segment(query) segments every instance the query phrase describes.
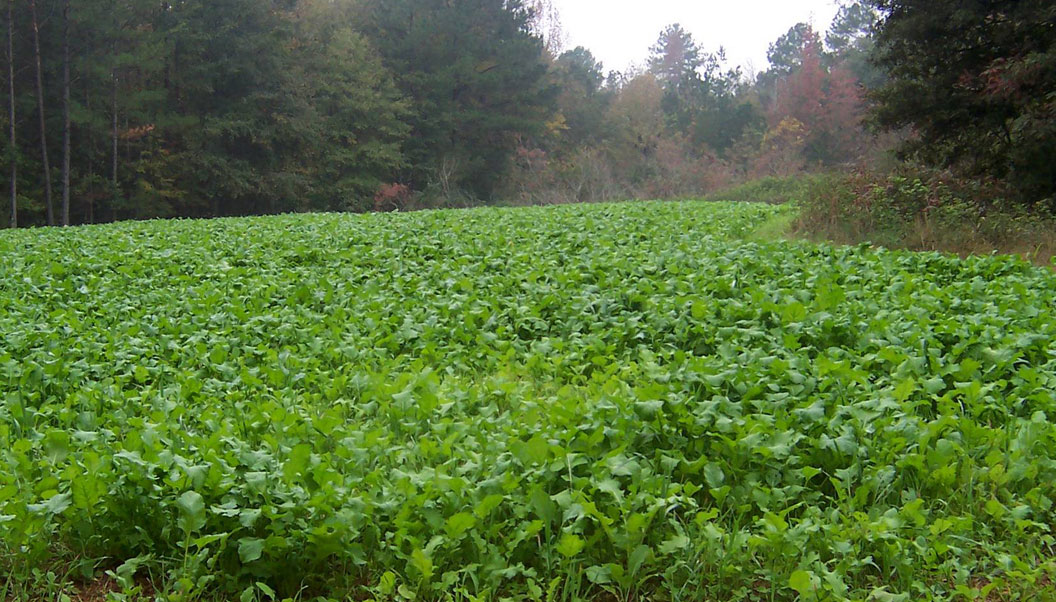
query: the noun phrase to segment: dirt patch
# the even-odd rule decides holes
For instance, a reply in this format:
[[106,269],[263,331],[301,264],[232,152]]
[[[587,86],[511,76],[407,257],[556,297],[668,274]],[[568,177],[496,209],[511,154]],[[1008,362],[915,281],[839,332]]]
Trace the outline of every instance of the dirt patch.
[[83,584],[79,584],[74,594],[70,598],[76,602],[105,602],[109,593],[121,592],[121,586],[111,577],[105,574],[90,582]]

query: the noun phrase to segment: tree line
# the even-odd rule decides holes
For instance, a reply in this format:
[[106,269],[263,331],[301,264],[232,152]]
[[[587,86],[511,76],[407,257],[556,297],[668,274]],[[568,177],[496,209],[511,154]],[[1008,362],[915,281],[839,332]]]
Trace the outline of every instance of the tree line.
[[[363,196],[407,163],[403,144],[411,135],[410,107],[371,42],[360,33],[349,3],[322,1],[273,1],[241,0],[162,2],[152,0],[102,1],[11,0],[8,4],[9,134],[5,155],[12,171],[12,216],[17,206],[21,223],[75,223],[160,216],[205,216],[315,209],[344,209],[339,200]],[[517,14],[502,11],[501,18],[517,19]]]
[[[562,202],[693,195],[755,177],[842,166],[880,156],[896,140],[906,154],[936,164],[961,166],[975,175],[1030,181],[1029,196],[1052,192],[1052,8],[1042,0],[961,6],[958,2],[892,1],[846,2],[825,33],[799,23],[771,45],[766,70],[754,74],[727,63],[721,48],[707,48],[677,24],[664,29],[644,65],[626,72],[607,71],[586,48],[561,51],[558,15],[544,0],[6,0],[7,109],[2,117],[10,225],[68,224],[172,216],[199,217],[301,211],[383,210],[499,201]],[[941,57],[966,44],[977,50],[948,63]],[[869,124],[895,132],[885,137],[865,133]]]

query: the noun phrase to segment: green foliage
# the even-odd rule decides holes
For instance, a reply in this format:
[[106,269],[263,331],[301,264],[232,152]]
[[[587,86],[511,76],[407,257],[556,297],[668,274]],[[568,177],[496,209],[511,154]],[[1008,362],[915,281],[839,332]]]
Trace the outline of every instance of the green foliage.
[[844,0],[825,37],[825,43],[828,50],[826,60],[831,63],[845,66],[867,90],[875,90],[886,82],[886,72],[875,64],[872,58],[875,51],[875,40],[876,28],[881,16],[870,0]]
[[[610,73],[583,47],[556,55],[556,14],[548,2],[493,0],[238,0],[177,2],[85,0],[71,5],[72,220],[85,223],[164,217],[207,217],[313,211],[353,211],[455,207],[486,203],[548,203],[649,198],[694,198],[747,177],[798,173],[809,159],[837,165],[861,153],[859,141],[856,83],[852,77],[826,77],[822,124],[816,119],[792,123],[772,111],[777,81],[753,86],[739,68],[727,65],[721,48],[708,53],[679,25],[665,28],[643,73]],[[17,158],[22,225],[41,225],[45,215],[42,146],[56,159],[62,136],[62,45],[61,0],[36,0],[40,13],[45,141],[36,118],[36,69],[28,11],[13,12],[17,150],[0,146],[0,156]],[[866,53],[860,3],[845,9],[832,30],[844,48],[839,59],[849,65]],[[798,25],[772,60],[783,78],[802,68],[802,40],[818,38]],[[821,80],[809,96],[785,104],[816,105]],[[813,150],[821,139],[826,152]]]
[[695,149],[723,154],[750,129],[762,125],[763,117],[757,107],[743,98],[742,74],[739,68],[725,69],[725,56],[722,48],[716,53],[705,53],[687,31],[675,24],[665,28],[652,50],[649,62],[650,70],[665,89],[662,104],[671,131],[687,133]]
[[562,133],[561,146],[567,148],[575,148],[585,145],[601,145],[612,134],[613,124],[605,119],[615,91],[605,87],[603,67],[588,50],[581,46],[560,55],[556,60],[551,70],[551,77],[560,91],[557,100],[558,109],[560,113]]
[[[197,216],[311,210],[366,209],[381,182],[391,182],[403,165],[402,143],[408,135],[407,108],[375,50],[353,28],[349,2],[328,0],[184,2],[162,5],[141,0],[118,3],[92,0],[71,4],[73,101],[72,216],[75,223],[167,216]],[[22,165],[19,189],[27,198],[22,205],[25,224],[39,224],[43,218],[39,128],[36,120],[35,71],[27,16],[16,18],[16,87]],[[61,30],[56,19],[44,19],[41,36],[48,146],[56,153],[60,130]],[[57,14],[61,4],[52,0],[39,0],[41,15]]]
[[135,223],[69,230],[7,232],[0,241],[0,571],[21,598],[77,594],[52,567],[74,566],[81,581],[108,569],[131,597],[147,578],[164,598],[281,599],[742,600],[948,600],[957,596],[1052,597],[1056,413],[1055,276],[1009,257],[970,258],[791,243],[749,244],[740,238],[785,209],[761,204],[696,203],[566,206],[561,208]]
[[767,57],[770,68],[761,75],[764,80],[772,82],[782,76],[786,76],[795,72],[802,64],[801,50],[810,42],[820,44],[820,37],[810,24],[801,22],[796,24],[769,46]]
[[872,5],[861,1],[851,1],[841,5],[828,32],[825,37],[826,46],[834,53],[838,55],[845,54],[854,50],[861,50],[863,46],[869,43],[880,16]]

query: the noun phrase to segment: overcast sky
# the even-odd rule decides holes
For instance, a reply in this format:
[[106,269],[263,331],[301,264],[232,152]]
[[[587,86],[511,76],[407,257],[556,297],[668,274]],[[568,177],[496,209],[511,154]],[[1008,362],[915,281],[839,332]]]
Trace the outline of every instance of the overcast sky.
[[837,11],[836,0],[552,0],[560,13],[568,48],[585,45],[604,65],[606,70],[624,70],[632,64],[644,64],[648,51],[666,25],[677,22],[690,32],[701,46],[709,52],[724,46],[730,64],[761,71],[767,67],[766,54],[769,45],[798,21],[812,22],[819,32],[827,29]]

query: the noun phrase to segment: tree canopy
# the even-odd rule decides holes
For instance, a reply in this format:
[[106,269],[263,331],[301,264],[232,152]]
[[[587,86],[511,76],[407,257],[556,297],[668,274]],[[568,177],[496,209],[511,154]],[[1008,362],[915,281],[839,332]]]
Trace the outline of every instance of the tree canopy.
[[[397,181],[424,188],[444,166],[457,165],[454,185],[487,198],[511,154],[517,134],[541,130],[553,112],[553,95],[545,80],[547,66],[541,39],[529,31],[530,12],[516,3],[497,0],[366,2],[347,0],[190,0],[180,3],[83,1],[71,4],[68,30],[72,50],[70,100],[72,147],[70,173],[73,222],[164,216],[201,216],[312,210],[366,210],[380,186]],[[4,137],[4,159],[14,159],[20,184],[15,201],[26,224],[55,221],[51,204],[46,207],[45,184],[58,183],[64,99],[62,0],[35,0],[40,49],[34,46],[34,20],[19,0],[10,20],[12,53],[4,53],[12,72],[14,137]],[[38,95],[35,64],[40,58],[41,87]],[[53,159],[45,170],[43,150]]]
[[416,107],[410,119],[412,133],[405,146],[411,168],[408,179],[419,187],[440,186],[444,195],[459,187],[484,198],[491,196],[512,154],[518,136],[540,132],[552,113],[555,90],[548,86],[543,40],[531,31],[531,12],[518,0],[368,0],[365,5],[366,30],[403,93]]
[[1042,0],[979,2],[899,0],[844,0],[827,32],[799,22],[769,46],[769,67],[753,78],[727,61],[723,50],[676,23],[662,29],[642,68],[611,72],[585,47],[564,50],[560,18],[551,0],[192,0],[169,4],[143,0],[9,0],[5,16],[7,91],[0,144],[11,226],[66,222],[77,223],[172,216],[199,217],[301,211],[358,211],[502,201],[551,202],[702,194],[736,180],[852,165],[880,148],[862,125],[872,102],[874,122],[905,137],[904,154],[976,177],[1014,181],[1023,201],[1054,197],[1055,8]]
[[971,175],[1002,179],[1013,183],[1024,200],[1052,199],[1056,191],[1056,74],[1056,4],[1043,0],[997,0],[985,2],[965,2],[954,0],[876,0],[876,6],[884,15],[878,31],[877,62],[888,72],[888,82],[876,94],[878,123],[887,128],[910,128],[914,136],[905,147],[906,152],[930,164],[961,169]]

